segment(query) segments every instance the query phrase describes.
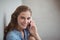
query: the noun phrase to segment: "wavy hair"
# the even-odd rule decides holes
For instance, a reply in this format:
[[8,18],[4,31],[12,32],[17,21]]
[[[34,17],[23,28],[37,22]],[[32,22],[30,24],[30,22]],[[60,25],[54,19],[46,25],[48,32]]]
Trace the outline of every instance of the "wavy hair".
[[32,13],[31,9],[27,6],[25,5],[20,5],[22,6],[18,6],[14,12],[13,12],[11,16],[11,20],[7,27],[5,28],[4,29],[4,40],[6,40],[6,36],[8,32],[14,29],[15,29],[18,24],[17,22],[17,18],[20,13],[28,10],[29,11]]

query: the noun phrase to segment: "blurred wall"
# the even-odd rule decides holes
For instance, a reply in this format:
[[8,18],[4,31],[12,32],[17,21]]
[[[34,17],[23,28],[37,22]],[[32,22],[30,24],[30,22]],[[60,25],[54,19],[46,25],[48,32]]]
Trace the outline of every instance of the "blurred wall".
[[[3,34],[4,22],[3,13],[2,6],[0,6],[0,40],[3,40]],[[1,5],[1,4],[0,3],[0,5]]]
[[23,0],[23,2],[22,0],[23,4],[28,5],[32,8],[33,14],[32,12],[33,16],[32,16],[34,20],[35,20],[37,25],[38,31],[42,39],[43,40],[60,40],[60,19],[59,21],[60,17],[59,18],[60,14],[59,10],[60,6],[59,7],[60,3],[59,5],[60,1],[60,0]]
[[32,14],[33,19],[36,23],[38,30],[39,35],[41,36],[42,40],[60,40],[60,0],[0,0],[0,40],[3,40],[3,29],[6,24],[7,26],[10,20],[11,15],[16,8],[18,6],[22,4],[29,5],[27,6],[31,7],[33,13]]

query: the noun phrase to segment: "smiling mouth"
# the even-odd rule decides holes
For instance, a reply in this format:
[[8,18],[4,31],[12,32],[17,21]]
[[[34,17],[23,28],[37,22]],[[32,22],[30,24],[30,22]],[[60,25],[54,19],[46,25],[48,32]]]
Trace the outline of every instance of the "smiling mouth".
[[21,25],[26,26],[28,24],[23,24]]

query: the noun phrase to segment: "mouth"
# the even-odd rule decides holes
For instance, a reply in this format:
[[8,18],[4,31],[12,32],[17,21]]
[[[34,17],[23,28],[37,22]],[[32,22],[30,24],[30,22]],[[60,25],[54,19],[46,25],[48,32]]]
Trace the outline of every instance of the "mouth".
[[27,26],[27,24],[22,24],[23,26]]

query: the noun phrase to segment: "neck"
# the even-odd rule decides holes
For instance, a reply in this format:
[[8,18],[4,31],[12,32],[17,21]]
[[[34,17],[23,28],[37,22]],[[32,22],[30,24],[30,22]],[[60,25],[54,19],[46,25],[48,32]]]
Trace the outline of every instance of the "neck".
[[18,26],[17,29],[19,31],[22,33],[22,38],[24,38],[24,29],[23,29]]
[[16,29],[21,32],[23,32],[24,29],[23,29],[19,26],[18,25]]

